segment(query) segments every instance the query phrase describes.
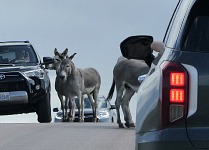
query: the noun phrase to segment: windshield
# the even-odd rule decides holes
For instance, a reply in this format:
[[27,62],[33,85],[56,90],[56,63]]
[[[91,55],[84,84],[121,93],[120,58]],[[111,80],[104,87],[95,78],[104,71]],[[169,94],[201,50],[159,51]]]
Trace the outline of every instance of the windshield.
[[[107,108],[107,100],[106,102],[105,98],[101,97],[103,98],[98,97],[98,103],[97,101],[98,107],[99,108]],[[84,108],[92,108],[92,106],[90,101],[86,96],[84,99]],[[75,101],[76,105],[76,109],[77,109],[78,103],[78,99],[76,96]]]
[[[88,98],[84,98],[84,108],[92,108],[90,101]],[[77,110],[78,102],[78,98],[76,96],[75,100],[76,106],[75,104]]]
[[107,101],[105,100],[98,100],[98,108],[107,108]]
[[33,49],[30,45],[11,45],[7,46],[0,46],[0,64],[12,64],[33,63],[37,63],[38,61],[35,53]]

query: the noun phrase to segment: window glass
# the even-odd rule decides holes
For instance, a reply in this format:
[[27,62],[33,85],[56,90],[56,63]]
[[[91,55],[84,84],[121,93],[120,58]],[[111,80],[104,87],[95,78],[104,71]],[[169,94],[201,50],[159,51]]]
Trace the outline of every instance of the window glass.
[[0,49],[0,64],[8,64],[12,63],[12,64],[29,63],[37,63],[38,61],[35,53],[31,46],[27,45],[17,45],[11,46],[11,45],[9,46],[1,46]]
[[[84,108],[92,108],[90,100],[88,98],[84,98]],[[76,96],[75,101],[75,105],[76,103],[75,108],[78,109],[78,98]]]
[[184,45],[183,46],[183,50],[188,51],[203,51],[201,52],[208,51],[209,53],[209,16],[199,16],[195,17],[193,22],[187,35],[185,39]]

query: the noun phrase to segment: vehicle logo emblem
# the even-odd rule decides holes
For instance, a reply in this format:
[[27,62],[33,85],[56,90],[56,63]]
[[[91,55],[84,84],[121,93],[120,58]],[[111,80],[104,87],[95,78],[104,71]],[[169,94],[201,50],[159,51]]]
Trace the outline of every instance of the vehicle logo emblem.
[[5,75],[4,74],[0,74],[0,80],[4,80],[5,79]]

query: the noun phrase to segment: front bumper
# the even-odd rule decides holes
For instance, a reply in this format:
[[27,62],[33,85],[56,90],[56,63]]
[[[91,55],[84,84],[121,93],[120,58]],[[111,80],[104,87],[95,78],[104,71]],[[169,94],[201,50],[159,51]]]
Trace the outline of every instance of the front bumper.
[[18,114],[23,113],[35,112],[36,110],[36,105],[42,98],[46,96],[47,92],[51,91],[50,90],[50,81],[46,82],[45,78],[32,77],[30,78],[26,76],[20,72],[0,72],[0,74],[1,74],[5,75],[5,79],[1,80],[0,81],[0,115]]
[[24,103],[22,104],[29,103],[35,103],[40,99],[45,96],[48,90],[49,89],[46,89],[49,85],[47,87],[44,78],[40,79],[36,77],[32,77],[30,78],[26,76],[20,72],[2,72],[0,73],[5,75],[5,79],[0,81],[0,96],[5,94],[6,93],[9,98],[8,100],[1,100],[1,96],[0,99],[0,105],[3,104],[17,104]]
[[9,97],[10,98],[2,100],[1,99],[0,104],[6,104],[4,105],[13,104],[24,104],[28,103],[28,95],[26,91],[13,91],[11,92],[4,92],[3,91],[2,96],[0,92],[0,94],[2,97],[5,97],[5,95]]

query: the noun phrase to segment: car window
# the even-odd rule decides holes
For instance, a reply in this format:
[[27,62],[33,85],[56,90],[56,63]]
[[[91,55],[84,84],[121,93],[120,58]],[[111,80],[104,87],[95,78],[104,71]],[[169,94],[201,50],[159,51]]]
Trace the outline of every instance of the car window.
[[[84,108],[92,108],[90,100],[88,98],[84,98]],[[78,98],[76,96],[75,100],[76,106],[75,104],[77,110],[78,106],[77,108],[78,104]]]
[[15,64],[24,63],[37,63],[38,61],[35,53],[33,49],[30,45],[17,45],[11,46],[11,45],[9,46],[1,46],[0,49],[0,64],[7,64],[11,63]]
[[[108,106],[107,105],[107,101],[103,98],[101,98],[99,97],[97,102],[98,108],[107,108]],[[90,101],[86,96],[84,99],[84,108],[92,108],[92,106]],[[75,101],[76,105],[76,109],[77,109],[78,103],[78,99],[76,96]]]
[[201,52],[209,52],[209,42],[208,44],[209,36],[209,8],[208,10],[209,5],[209,1],[199,1],[197,2],[196,2],[191,10],[191,12],[188,17],[188,20],[186,24],[186,28],[185,29],[183,38],[181,44],[182,42],[182,50],[186,51]]
[[200,52],[209,51],[209,20],[209,16],[196,16],[194,20],[189,31],[184,43],[183,50],[188,51],[196,51]]
[[107,108],[107,103],[104,99],[103,101],[99,101],[98,104],[98,108]]

